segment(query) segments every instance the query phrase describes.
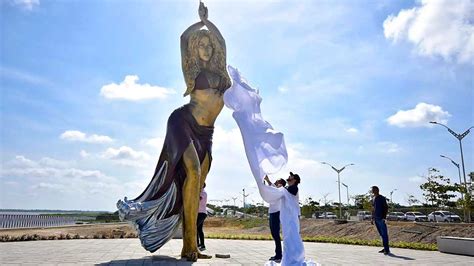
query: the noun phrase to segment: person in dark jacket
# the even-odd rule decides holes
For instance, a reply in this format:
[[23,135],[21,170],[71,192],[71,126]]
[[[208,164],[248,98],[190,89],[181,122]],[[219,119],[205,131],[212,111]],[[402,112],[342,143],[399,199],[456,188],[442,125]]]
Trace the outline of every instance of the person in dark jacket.
[[377,230],[380,235],[382,239],[384,249],[380,250],[379,253],[383,253],[386,255],[390,253],[389,244],[388,232],[387,227],[385,221],[388,212],[388,208],[387,199],[383,196],[379,194],[379,188],[376,186],[372,186],[371,190],[374,196],[372,203],[372,224],[375,223]]
[[290,172],[290,175],[287,180],[288,184],[288,187],[286,188],[292,195],[296,196],[298,192],[298,184],[300,184],[301,180],[298,174],[293,174],[295,173]]

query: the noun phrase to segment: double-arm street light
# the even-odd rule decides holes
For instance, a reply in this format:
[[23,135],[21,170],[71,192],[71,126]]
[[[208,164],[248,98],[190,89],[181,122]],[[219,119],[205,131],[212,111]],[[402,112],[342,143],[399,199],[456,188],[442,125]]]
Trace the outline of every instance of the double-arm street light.
[[339,202],[339,217],[342,218],[342,205],[341,201],[340,184],[341,186],[340,177],[340,173],[348,166],[354,165],[353,163],[349,164],[346,165],[339,169],[338,169],[332,165],[326,162],[321,162],[321,164],[325,164],[330,166],[333,170],[337,172],[338,176],[338,184]]
[[349,207],[349,199],[348,186],[342,182],[341,184],[345,187],[346,187],[347,197],[347,204]]
[[[463,154],[462,143],[462,139],[470,133],[470,131],[474,126],[472,126],[465,131],[463,133],[459,134],[455,132],[445,125],[437,122],[435,121],[430,121],[431,124],[434,124],[439,125],[445,127],[448,131],[450,133],[457,139],[458,139],[460,148],[462,168],[464,180],[464,186],[467,194],[469,191],[467,187],[467,183],[466,178],[464,161]],[[465,207],[467,210],[467,220],[465,216],[465,222],[470,222],[470,203],[470,199],[466,201],[466,205]],[[469,198],[471,197],[466,197]]]
[[[457,167],[458,171],[460,186],[462,183],[461,174],[460,167],[459,163],[457,163],[449,157],[442,155],[440,155],[440,157],[445,158],[451,161],[452,164]],[[461,194],[463,200],[464,200],[462,191]]]
[[247,195],[245,192],[245,188],[242,189],[242,194],[241,194],[243,198],[243,207],[245,210],[246,206],[245,206],[246,204],[246,198],[251,194],[247,193]]
[[[457,163],[449,157],[442,155],[440,155],[440,157],[445,158],[451,161],[452,164],[457,167],[458,171],[460,185],[462,184],[461,175],[460,167],[459,163]],[[466,216],[466,209],[464,205],[465,205],[464,200],[464,195],[462,191],[460,191],[462,202],[463,200],[463,213],[465,218]]]

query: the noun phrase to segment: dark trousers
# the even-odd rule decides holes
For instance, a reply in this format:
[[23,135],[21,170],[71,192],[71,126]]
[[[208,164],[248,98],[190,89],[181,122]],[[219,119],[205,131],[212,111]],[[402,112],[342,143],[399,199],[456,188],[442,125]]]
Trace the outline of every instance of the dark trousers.
[[207,214],[205,213],[198,213],[197,224],[197,241],[198,247],[205,247],[204,240],[204,236],[203,227],[204,221],[207,217]]
[[378,231],[382,239],[383,244],[384,248],[385,251],[387,252],[391,251],[389,249],[389,245],[388,230],[384,219],[376,218],[375,219],[375,224]]
[[281,260],[282,256],[282,250],[280,234],[280,212],[276,212],[274,213],[270,213],[269,221],[272,238],[274,239],[275,243],[275,257]]

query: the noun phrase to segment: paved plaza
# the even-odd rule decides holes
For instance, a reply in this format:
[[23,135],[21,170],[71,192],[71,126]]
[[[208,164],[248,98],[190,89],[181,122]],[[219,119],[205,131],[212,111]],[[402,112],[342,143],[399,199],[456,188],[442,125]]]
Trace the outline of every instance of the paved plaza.
[[[159,250],[152,254],[142,248],[138,239],[105,239],[101,240],[91,239],[89,240],[69,240],[35,241],[0,243],[0,261],[2,265],[8,264],[27,265],[91,265],[95,264],[108,265],[239,265],[263,265],[272,254],[274,247],[273,241],[225,240],[206,239],[207,254],[230,254],[232,258],[226,259],[215,258],[208,260],[200,260],[195,263],[190,263],[179,258],[182,243],[181,239],[172,240]],[[445,254],[435,251],[421,251],[392,248],[392,256],[385,256],[377,252],[380,248],[376,247],[315,243],[304,243],[307,258],[324,265],[355,265],[360,264],[385,265],[473,265],[474,257]]]

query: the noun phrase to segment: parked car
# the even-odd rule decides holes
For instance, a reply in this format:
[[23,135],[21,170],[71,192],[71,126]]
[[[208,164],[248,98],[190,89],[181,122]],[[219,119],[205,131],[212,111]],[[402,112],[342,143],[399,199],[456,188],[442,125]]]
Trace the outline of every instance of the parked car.
[[212,208],[206,207],[207,215],[210,216],[214,216],[215,212]]
[[407,221],[428,221],[428,217],[424,214],[420,212],[408,212],[404,214]]
[[401,221],[406,220],[405,214],[402,212],[392,212],[387,215],[387,220],[394,221]]
[[335,219],[338,217],[332,212],[325,212],[321,214],[317,217],[319,218],[326,219]]
[[436,211],[434,212],[433,212],[428,215],[428,219],[429,221],[444,222],[461,222],[461,218],[457,215],[451,212],[447,211]]
[[370,220],[372,219],[372,215],[371,212],[367,211],[358,211],[357,214],[358,220],[361,221],[366,220]]

